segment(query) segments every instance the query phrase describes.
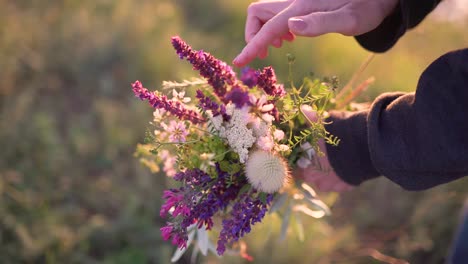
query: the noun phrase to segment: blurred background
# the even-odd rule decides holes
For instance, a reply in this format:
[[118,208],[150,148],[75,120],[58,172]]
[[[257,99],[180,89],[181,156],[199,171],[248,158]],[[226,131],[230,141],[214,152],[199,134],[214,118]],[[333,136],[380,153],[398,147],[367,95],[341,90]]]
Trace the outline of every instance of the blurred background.
[[[46,1],[0,0],[0,263],[168,263],[175,248],[161,239],[159,229],[165,222],[159,216],[162,190],[172,183],[162,175],[150,173],[133,155],[137,144],[142,142],[152,117],[152,110],[133,96],[130,83],[138,79],[148,87],[157,89],[163,80],[181,80],[195,75],[188,63],[180,61],[170,45],[170,36],[179,35],[198,49],[203,49],[228,62],[242,49],[247,0],[50,0]],[[333,215],[322,220],[304,219],[306,240],[301,243],[294,234],[282,243],[278,238],[279,220],[270,216],[248,236],[249,252],[255,259],[253,263],[384,263],[378,253],[414,263],[442,263],[448,252],[462,205],[467,196],[468,177],[452,183],[421,192],[407,192],[386,179],[373,180],[346,194],[320,194],[332,207]],[[384,91],[414,91],[419,76],[430,63],[445,52],[468,46],[467,24],[468,0],[447,0],[424,23],[409,33],[389,52],[376,56],[362,75],[362,79],[374,76],[377,80],[358,100],[368,102]],[[267,60],[253,62],[254,68],[273,64],[281,81],[287,80],[287,52],[297,56],[294,71],[297,80],[312,70],[318,76],[337,75],[343,85],[369,54],[351,38],[332,34],[314,39],[300,39],[279,49],[272,50]],[[200,263],[246,263],[238,257],[226,257],[221,260],[212,255],[196,260]],[[189,263],[186,256],[179,263]]]

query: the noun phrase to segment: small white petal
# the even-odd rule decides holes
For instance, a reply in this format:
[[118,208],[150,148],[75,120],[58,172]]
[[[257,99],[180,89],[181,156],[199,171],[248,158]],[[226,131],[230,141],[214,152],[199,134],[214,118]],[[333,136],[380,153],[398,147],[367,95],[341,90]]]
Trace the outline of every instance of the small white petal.
[[267,105],[263,105],[260,110],[263,112],[268,112],[272,110],[273,110],[274,106],[273,104],[265,104]]

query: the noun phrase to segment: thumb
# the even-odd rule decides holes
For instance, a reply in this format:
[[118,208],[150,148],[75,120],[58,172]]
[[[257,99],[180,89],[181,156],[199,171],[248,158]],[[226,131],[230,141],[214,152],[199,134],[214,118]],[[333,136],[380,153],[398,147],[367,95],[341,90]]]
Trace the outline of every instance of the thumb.
[[293,17],[288,20],[288,25],[291,32],[296,35],[303,36],[313,37],[321,35],[328,33],[340,33],[346,35],[353,35],[356,30],[356,19],[349,15],[347,17],[343,12],[335,11],[330,12],[317,12],[304,16],[297,17]]
[[318,116],[317,113],[311,106],[307,105],[302,105],[301,108],[302,113],[303,113],[310,122],[316,122],[318,120]]

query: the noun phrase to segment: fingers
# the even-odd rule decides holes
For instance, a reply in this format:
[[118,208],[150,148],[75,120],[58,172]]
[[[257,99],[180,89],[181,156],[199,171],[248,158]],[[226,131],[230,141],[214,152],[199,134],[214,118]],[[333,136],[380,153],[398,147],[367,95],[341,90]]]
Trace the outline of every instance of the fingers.
[[288,20],[290,17],[299,15],[298,8],[294,5],[290,5],[285,9],[271,19],[266,22],[256,33],[253,37],[248,36],[249,41],[245,47],[238,56],[234,59],[233,64],[239,67],[241,67],[245,65],[251,61],[260,54],[259,52],[267,48],[274,40],[283,36],[290,38],[288,24]]
[[294,1],[290,0],[291,1],[279,1],[259,2],[253,3],[248,7],[246,23],[245,30],[245,39],[247,43],[258,33],[264,24],[272,18],[290,5]]
[[325,12],[317,12],[304,16],[290,18],[288,21],[288,25],[291,32],[296,35],[303,36],[313,37],[329,33],[340,33],[344,35],[356,35],[358,32],[358,21],[357,16],[355,16],[345,9],[335,10],[337,11]]
[[290,41],[288,42],[294,41],[295,37],[295,35],[289,31],[288,33],[282,36],[282,40],[283,40]]

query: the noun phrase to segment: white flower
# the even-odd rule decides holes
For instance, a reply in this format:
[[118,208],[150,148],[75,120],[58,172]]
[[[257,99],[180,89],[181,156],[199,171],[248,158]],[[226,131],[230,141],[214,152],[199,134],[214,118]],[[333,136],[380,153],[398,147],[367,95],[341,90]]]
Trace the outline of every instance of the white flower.
[[222,130],[224,133],[223,121],[223,117],[220,115],[218,115],[214,117],[210,109],[206,113],[208,117],[208,119],[211,125],[218,133],[219,136],[223,137],[222,132],[221,134]]
[[268,135],[269,130],[269,126],[261,119],[257,117],[251,119],[251,126],[253,130],[254,134],[257,138]]
[[289,172],[287,164],[285,160],[279,156],[269,152],[261,151],[256,151],[251,153],[245,167],[247,180],[251,183],[253,187],[260,191],[268,193],[273,193],[277,191],[283,187],[287,182],[289,178]]
[[200,167],[201,170],[205,170],[210,166],[215,166],[215,162],[214,164],[213,159],[215,155],[214,153],[202,153],[200,156],[202,163]]
[[163,118],[166,112],[166,110],[164,109],[156,109],[153,113],[153,117],[154,117],[153,121],[156,123],[162,122],[161,121]]
[[191,98],[189,97],[184,97],[185,95],[185,91],[177,92],[174,88],[173,91],[173,96],[172,100],[176,101],[180,101],[184,103],[187,103],[191,101]]
[[268,104],[261,106],[260,111],[264,112],[268,112],[274,109],[274,105],[272,104]]
[[227,140],[229,145],[238,155],[241,163],[245,163],[248,157],[248,150],[256,141],[255,137],[252,130],[247,127],[250,117],[249,119],[248,107],[241,108],[243,109],[232,108],[228,105],[227,109],[232,113],[231,118],[229,122],[225,127],[224,135]]
[[290,147],[289,146],[284,144],[281,144],[277,146],[276,149],[277,151],[282,152],[289,151],[290,149]]
[[274,120],[275,120],[274,116],[271,115],[266,113],[262,115],[262,119],[270,125],[271,125]]

